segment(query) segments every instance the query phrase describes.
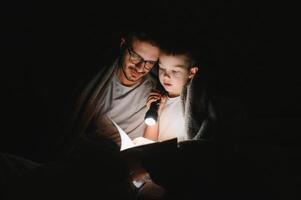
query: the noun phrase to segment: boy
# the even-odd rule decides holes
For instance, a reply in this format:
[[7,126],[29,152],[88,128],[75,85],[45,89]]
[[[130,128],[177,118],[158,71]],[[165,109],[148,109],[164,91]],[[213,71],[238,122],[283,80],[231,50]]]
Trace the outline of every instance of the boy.
[[177,137],[178,141],[182,141],[189,138],[185,121],[185,109],[184,111],[185,95],[187,88],[191,83],[193,78],[198,70],[196,63],[191,53],[188,50],[179,48],[162,49],[159,58],[159,63],[158,76],[161,84],[167,93],[167,95],[163,95],[158,91],[152,91],[147,100],[148,108],[152,102],[160,100],[160,106],[158,110],[158,121],[155,125],[146,127],[144,135],[145,138],[156,141],[161,141]]

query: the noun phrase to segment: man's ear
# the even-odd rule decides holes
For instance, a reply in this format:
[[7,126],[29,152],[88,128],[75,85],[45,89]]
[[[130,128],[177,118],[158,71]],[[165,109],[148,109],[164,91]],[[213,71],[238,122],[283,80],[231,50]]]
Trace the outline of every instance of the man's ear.
[[192,67],[190,69],[189,75],[189,79],[193,78],[196,73],[197,73],[198,69],[198,67],[196,66]]
[[126,41],[124,37],[123,36],[120,40],[120,48],[124,48]]

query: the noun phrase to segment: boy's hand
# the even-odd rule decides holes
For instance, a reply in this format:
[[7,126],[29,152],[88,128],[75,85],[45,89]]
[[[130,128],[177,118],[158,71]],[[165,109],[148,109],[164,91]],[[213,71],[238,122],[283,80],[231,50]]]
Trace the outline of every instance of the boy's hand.
[[160,100],[160,105],[158,111],[158,115],[160,116],[161,111],[163,108],[166,101],[166,96],[161,94],[159,90],[152,90],[148,98],[147,99],[147,103],[146,103],[148,110],[150,107],[151,103],[156,102],[154,101]]

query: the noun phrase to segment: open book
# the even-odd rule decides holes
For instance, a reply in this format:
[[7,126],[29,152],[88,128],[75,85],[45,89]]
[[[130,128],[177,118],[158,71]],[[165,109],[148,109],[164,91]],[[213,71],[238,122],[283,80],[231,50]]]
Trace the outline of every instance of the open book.
[[120,150],[122,151],[126,149],[141,145],[148,144],[156,142],[143,137],[140,137],[136,138],[133,140],[125,133],[123,129],[122,129],[113,121],[112,121],[114,125],[115,125],[119,132],[121,140],[121,148]]
[[[121,141],[121,146],[120,150],[123,151],[130,148],[140,147],[141,150],[142,149],[149,149],[149,148],[153,149],[155,147],[151,147],[149,146],[154,146],[158,148],[158,147],[165,146],[167,145],[171,147],[172,145],[175,149],[177,146],[177,138],[175,138],[168,140],[160,142],[156,142],[143,137],[138,137],[132,140],[125,132],[125,131],[112,120],[113,123],[116,127],[120,135]],[[141,147],[142,146],[147,146],[145,147]]]
[[[162,148],[161,146],[166,146],[172,145],[169,147],[176,148],[177,146],[177,140],[176,138],[169,140],[160,142],[156,142],[143,137],[139,137],[132,140],[122,128],[110,118],[107,116],[103,115],[96,118],[96,122],[97,126],[95,133],[100,135],[106,138],[110,139],[120,146],[120,149],[122,152],[131,149],[135,148],[143,149],[147,148],[147,149],[156,147],[157,148]],[[155,146],[153,147],[148,147],[150,146]]]
[[117,124],[113,120],[106,116],[100,116],[96,119],[98,124],[96,133],[105,137],[112,140],[119,145],[122,152],[132,149],[137,149],[145,151],[168,151],[173,150],[179,148],[183,148],[196,145],[199,143],[207,142],[199,139],[191,139],[183,141],[179,141],[175,138],[159,142],[156,142],[143,137],[139,137],[132,140],[122,128]]

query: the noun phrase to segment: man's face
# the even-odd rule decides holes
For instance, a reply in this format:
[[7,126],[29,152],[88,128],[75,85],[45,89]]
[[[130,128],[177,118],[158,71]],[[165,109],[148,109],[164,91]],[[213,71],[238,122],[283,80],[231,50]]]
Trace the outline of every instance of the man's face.
[[171,55],[161,54],[159,60],[159,78],[162,85],[168,93],[170,97],[175,97],[180,95],[184,87],[188,81],[193,75],[188,69],[188,65],[187,58],[185,55]]
[[126,46],[122,61],[122,70],[119,74],[119,78],[122,84],[130,86],[134,84],[139,82],[151,69],[153,66],[158,61],[160,50],[159,52],[159,48],[147,42],[138,40],[139,39],[134,39],[131,45]]

